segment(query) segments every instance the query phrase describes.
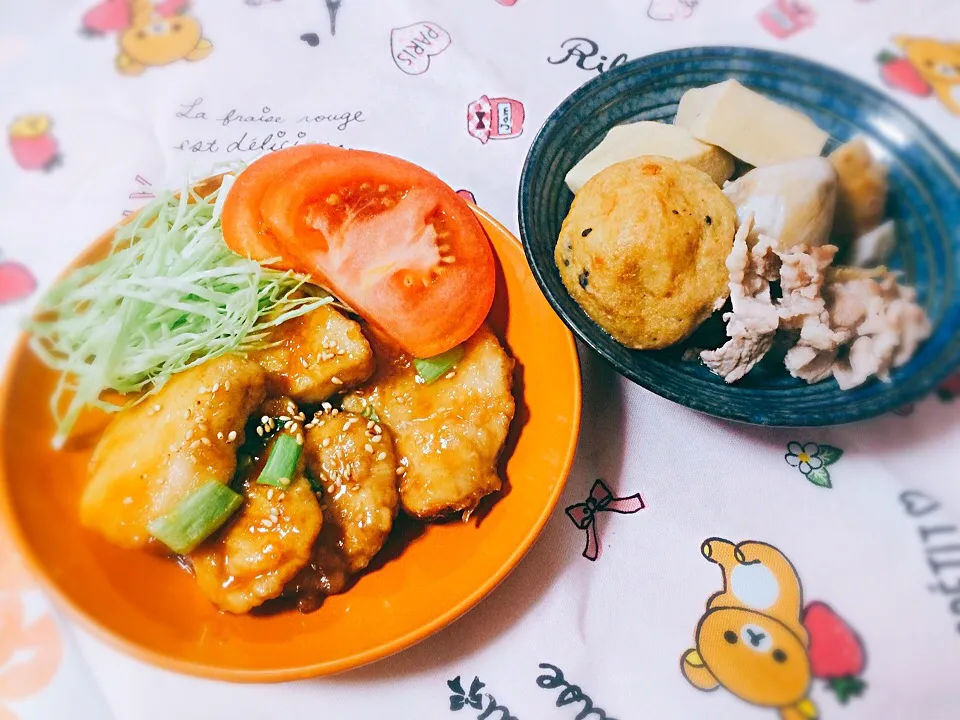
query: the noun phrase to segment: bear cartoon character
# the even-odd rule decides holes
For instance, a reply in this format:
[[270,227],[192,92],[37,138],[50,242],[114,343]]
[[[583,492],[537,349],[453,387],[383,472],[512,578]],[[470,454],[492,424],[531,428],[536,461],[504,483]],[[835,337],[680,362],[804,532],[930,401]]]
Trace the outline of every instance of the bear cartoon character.
[[195,18],[185,15],[161,14],[150,0],[131,0],[131,25],[119,36],[119,50],[115,64],[121,73],[131,75],[140,74],[148,67],[161,66],[180,60],[197,61],[206,57],[213,51],[212,43],[203,37],[200,24]]
[[904,52],[910,63],[933,90],[943,105],[953,114],[960,115],[960,42],[945,42],[930,38],[922,38],[899,36],[893,40]]
[[702,556],[721,567],[724,588],[710,597],[695,632],[695,647],[683,652],[680,668],[688,681],[699,690],[709,691],[722,687],[746,702],[777,710],[781,720],[815,720],[819,712],[809,697],[812,679],[811,666],[807,653],[808,635],[801,621],[802,591],[798,576],[792,564],[777,548],[761,542],[749,541],[736,544],[722,538],[710,538],[701,545]]

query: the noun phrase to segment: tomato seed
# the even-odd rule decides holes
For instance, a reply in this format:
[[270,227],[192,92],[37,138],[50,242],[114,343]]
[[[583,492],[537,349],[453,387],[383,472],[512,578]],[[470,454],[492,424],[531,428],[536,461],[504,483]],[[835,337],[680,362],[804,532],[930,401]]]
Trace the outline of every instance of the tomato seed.
[[340,201],[340,196],[336,194],[332,194],[326,198],[327,204],[332,205],[337,205]]

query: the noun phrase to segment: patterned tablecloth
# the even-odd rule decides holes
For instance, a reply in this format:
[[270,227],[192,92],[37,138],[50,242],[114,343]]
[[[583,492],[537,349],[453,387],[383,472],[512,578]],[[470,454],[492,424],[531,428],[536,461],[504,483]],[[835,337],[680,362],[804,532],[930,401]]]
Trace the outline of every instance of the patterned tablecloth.
[[[135,662],[78,630],[38,592],[5,542],[0,543],[0,719],[337,718],[774,718],[778,712],[751,704],[780,686],[721,653],[710,672],[688,655],[708,597],[728,586],[769,612],[798,633],[801,621],[815,639],[804,653],[783,659],[785,678],[810,685],[808,700],[784,711],[783,718],[957,718],[960,708],[960,374],[915,406],[862,425],[802,432],[750,428],[700,416],[620,379],[583,348],[585,410],[579,455],[561,504],[535,548],[496,593],[452,627],[386,661],[338,677],[273,686],[238,686],[178,676]],[[402,155],[431,169],[516,230],[516,187],[528,143],[549,112],[578,85],[626,60],[666,49],[707,44],[737,44],[777,49],[829,63],[893,95],[954,145],[960,143],[960,2],[956,0],[201,0],[33,0],[0,4],[0,123],[8,135],[0,153],[0,351],[5,357],[34,296],[94,235],[192,171],[305,139]],[[511,122],[477,127],[467,112],[475,102],[510,103]],[[615,513],[602,500],[608,495],[638,497],[628,513]],[[746,636],[710,640],[765,648],[768,637]],[[600,540],[597,554],[584,547],[593,530]]]

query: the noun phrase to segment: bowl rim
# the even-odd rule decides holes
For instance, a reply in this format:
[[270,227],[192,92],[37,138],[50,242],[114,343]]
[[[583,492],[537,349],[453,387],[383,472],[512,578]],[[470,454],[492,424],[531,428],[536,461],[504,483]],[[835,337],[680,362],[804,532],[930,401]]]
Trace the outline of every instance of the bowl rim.
[[[0,462],[0,530],[8,533],[16,550],[41,589],[80,626],[111,647],[155,667],[201,678],[242,683],[274,683],[333,675],[374,663],[415,645],[447,627],[478,605],[509,576],[540,537],[563,493],[575,459],[581,426],[582,406],[582,382],[580,362],[574,337],[568,328],[564,328],[563,357],[573,370],[574,382],[566,391],[572,394],[572,418],[569,436],[562,450],[564,459],[554,487],[523,539],[513,550],[497,571],[488,577],[455,606],[415,629],[389,641],[342,658],[295,667],[268,669],[247,669],[229,668],[177,658],[134,641],[101,625],[96,618],[75,604],[35,555],[14,510],[4,464]],[[10,396],[15,379],[15,359],[29,351],[29,335],[21,331],[9,356],[0,381],[0,437],[5,436]],[[486,211],[468,202],[475,215],[505,237],[509,253],[517,252],[517,258],[523,258],[520,242],[506,227]],[[72,269],[118,227],[130,219],[126,217],[79,252],[57,279]],[[499,258],[499,252],[491,241],[495,255]]]
[[[834,408],[829,418],[821,414],[810,422],[793,422],[777,418],[770,420],[749,412],[725,411],[713,402],[701,400],[699,394],[685,395],[661,386],[656,380],[648,377],[637,364],[622,362],[607,352],[596,338],[606,336],[606,332],[584,313],[583,323],[566,311],[547,282],[545,265],[533,251],[531,238],[533,221],[529,207],[535,161],[546,141],[547,135],[563,115],[590,95],[602,84],[614,84],[621,76],[630,74],[640,68],[670,60],[731,59],[749,57],[775,63],[780,62],[831,75],[845,82],[854,84],[873,99],[895,109],[909,120],[950,165],[947,177],[960,193],[960,155],[950,147],[923,121],[889,95],[838,69],[805,57],[763,48],[731,45],[703,45],[671,49],[633,58],[584,82],[567,95],[550,113],[539,127],[526,153],[520,179],[517,200],[519,232],[524,253],[538,284],[554,311],[574,334],[620,374],[636,384],[672,402],[716,418],[754,426],[794,428],[828,427],[860,422],[878,417],[925,397],[960,367],[960,353],[937,372],[924,372],[911,392],[895,394],[895,385],[879,397],[874,405],[865,410],[849,411],[842,406]],[[588,322],[593,324],[593,334],[587,329]]]

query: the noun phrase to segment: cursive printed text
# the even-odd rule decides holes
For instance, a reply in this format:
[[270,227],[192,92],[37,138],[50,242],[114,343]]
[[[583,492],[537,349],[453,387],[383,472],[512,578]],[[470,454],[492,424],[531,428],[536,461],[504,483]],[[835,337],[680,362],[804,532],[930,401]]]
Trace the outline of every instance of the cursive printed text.
[[586,720],[590,718],[597,720],[615,720],[606,715],[605,711],[600,708],[594,706],[593,700],[578,686],[570,683],[564,678],[563,671],[558,667],[545,663],[540,663],[539,668],[550,671],[550,673],[540,675],[536,681],[538,686],[546,690],[561,689],[556,702],[556,706],[561,707],[578,703],[583,704],[574,720]]
[[[210,128],[190,132],[173,146],[175,150],[198,154],[226,154],[271,152],[300,144],[321,141],[309,135],[316,130],[327,127],[343,133],[352,124],[367,121],[361,110],[319,113],[313,112],[288,116],[266,105],[253,110],[237,107],[229,107],[222,111],[215,112],[204,107],[204,97],[199,97],[181,104],[175,114],[176,119],[190,122],[192,127]],[[233,131],[224,136],[220,128],[226,128]]]
[[899,498],[907,514],[919,521],[917,527],[926,560],[934,581],[928,588],[930,592],[944,594],[949,600],[948,607],[956,622],[955,629],[960,634],[960,531],[956,525],[937,521],[941,506],[940,502],[923,492],[916,490],[908,490],[901,493]]
[[564,41],[560,47],[562,55],[555,58],[548,56],[547,61],[554,65],[560,65],[572,60],[578,68],[588,71],[593,71],[600,73],[610,70],[624,63],[630,58],[624,53],[619,54],[608,62],[608,56],[600,53],[599,45],[587,37],[574,37]]

